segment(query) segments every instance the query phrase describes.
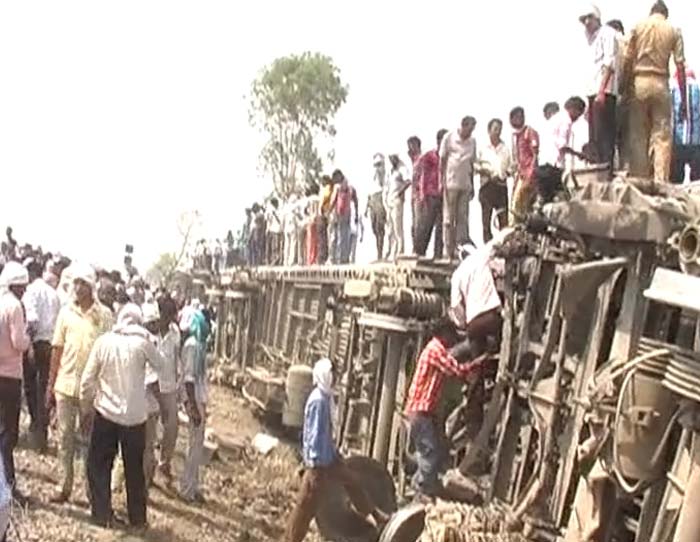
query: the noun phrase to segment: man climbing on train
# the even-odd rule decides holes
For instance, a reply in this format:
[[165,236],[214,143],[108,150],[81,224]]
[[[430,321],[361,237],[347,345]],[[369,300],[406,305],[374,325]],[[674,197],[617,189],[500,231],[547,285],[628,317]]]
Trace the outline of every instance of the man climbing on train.
[[469,356],[469,347],[454,348],[460,341],[454,321],[445,317],[435,327],[433,337],[424,348],[418,360],[409,392],[405,413],[409,421],[411,446],[415,451],[417,470],[413,478],[413,486],[420,498],[433,498],[441,495],[442,487],[439,478],[439,473],[447,452],[443,444],[444,432],[438,417],[438,409],[445,378],[450,376],[466,380],[478,375],[484,362],[482,357],[467,363],[460,363],[459,359]]

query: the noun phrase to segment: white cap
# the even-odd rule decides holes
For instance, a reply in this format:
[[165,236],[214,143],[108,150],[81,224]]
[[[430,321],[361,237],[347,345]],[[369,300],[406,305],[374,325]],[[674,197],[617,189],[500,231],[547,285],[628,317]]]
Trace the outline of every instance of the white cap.
[[28,273],[26,268],[17,262],[9,261],[4,267],[0,276],[0,286],[6,287],[13,286],[26,286],[29,281]]

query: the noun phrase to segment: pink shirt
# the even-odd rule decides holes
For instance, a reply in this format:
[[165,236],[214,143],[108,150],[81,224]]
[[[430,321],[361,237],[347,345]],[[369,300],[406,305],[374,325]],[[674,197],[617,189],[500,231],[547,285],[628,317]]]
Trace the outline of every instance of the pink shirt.
[[0,377],[22,380],[22,365],[23,353],[30,347],[30,339],[27,331],[23,308],[21,303],[11,292],[7,291],[0,295]]
[[418,198],[420,201],[424,201],[426,197],[430,196],[437,197],[441,196],[440,177],[440,160],[438,150],[431,150],[421,156],[418,162],[419,175]]

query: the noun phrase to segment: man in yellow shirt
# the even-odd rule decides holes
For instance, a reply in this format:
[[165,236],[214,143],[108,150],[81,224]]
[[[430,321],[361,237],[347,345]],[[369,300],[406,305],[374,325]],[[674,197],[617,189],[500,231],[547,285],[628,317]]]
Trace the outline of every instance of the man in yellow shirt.
[[[668,22],[668,9],[663,1],[659,0],[653,6],[649,17],[635,27],[631,34],[625,55],[623,85],[629,96],[629,143],[630,175],[640,177],[650,177],[652,168],[649,160],[653,155],[653,178],[658,182],[669,182],[672,146],[671,127],[671,96],[668,83],[670,75],[669,64],[672,54],[679,73],[683,74],[680,87],[685,89],[685,63],[683,39],[681,33]],[[687,119],[687,100],[684,91],[681,100],[681,116]]]
[[60,503],[67,502],[72,493],[74,474],[74,454],[82,431],[84,438],[89,430],[89,421],[80,417],[79,391],[82,374],[95,340],[101,335],[111,329],[113,322],[112,313],[95,299],[95,290],[96,274],[90,266],[72,266],[73,278],[74,300],[63,307],[58,317],[52,343],[52,353],[49,385],[47,389],[47,410],[56,406],[59,437],[59,457],[63,472],[60,491],[52,497],[51,502]]

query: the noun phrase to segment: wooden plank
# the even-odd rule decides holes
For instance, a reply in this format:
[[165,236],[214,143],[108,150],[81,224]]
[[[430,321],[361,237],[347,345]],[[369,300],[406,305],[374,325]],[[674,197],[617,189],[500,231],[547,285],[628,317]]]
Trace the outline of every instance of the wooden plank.
[[610,354],[610,359],[629,360],[636,350],[645,317],[646,302],[643,297],[642,290],[645,286],[650,272],[650,264],[647,260],[650,256],[640,249],[635,258],[631,258],[631,262],[627,267],[626,282],[621,310],[619,316]]

